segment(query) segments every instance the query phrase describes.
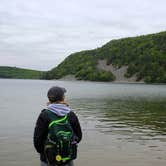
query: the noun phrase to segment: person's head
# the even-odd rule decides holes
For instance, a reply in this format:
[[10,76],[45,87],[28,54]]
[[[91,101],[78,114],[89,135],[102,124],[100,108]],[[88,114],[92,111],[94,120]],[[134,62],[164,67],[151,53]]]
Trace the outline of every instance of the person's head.
[[55,86],[51,87],[48,91],[47,96],[49,100],[50,103],[59,102],[63,102],[65,97],[65,95],[64,95],[66,91],[66,89],[61,87]]

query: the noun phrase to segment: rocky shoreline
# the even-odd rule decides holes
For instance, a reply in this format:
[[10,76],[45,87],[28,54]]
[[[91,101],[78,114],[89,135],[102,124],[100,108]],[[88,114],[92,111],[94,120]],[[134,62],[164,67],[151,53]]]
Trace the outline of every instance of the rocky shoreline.
[[[120,68],[115,68],[115,66],[114,68],[112,64],[108,65],[106,64],[106,60],[99,60],[98,63],[97,67],[99,70],[110,71],[116,76],[116,80],[111,83],[144,83],[144,81],[143,80],[139,81],[136,81],[136,76],[134,76],[130,78],[127,78],[123,75],[125,74],[127,70],[127,66],[124,66]],[[58,80],[67,81],[78,81],[76,77],[73,75],[67,75],[65,76]]]
[[143,80],[139,81],[136,81],[136,76],[133,76],[129,78],[127,78],[124,76],[127,71],[127,66],[124,66],[120,68],[115,68],[112,64],[108,65],[106,64],[106,60],[99,60],[98,63],[97,67],[99,70],[110,71],[116,76],[116,80],[112,82],[121,83],[144,83],[144,81]]

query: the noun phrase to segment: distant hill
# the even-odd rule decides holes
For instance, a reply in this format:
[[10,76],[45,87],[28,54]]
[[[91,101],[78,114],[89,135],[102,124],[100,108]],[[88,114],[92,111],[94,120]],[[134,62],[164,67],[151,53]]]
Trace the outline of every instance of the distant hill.
[[[123,76],[127,80],[134,78],[135,81],[143,81],[149,83],[166,83],[166,31],[159,33],[121,39],[111,41],[99,48],[91,50],[83,51],[72,54],[66,58],[63,62],[56,67],[49,71],[44,74],[44,79],[58,79],[63,77],[67,75],[74,75],[77,79],[81,80],[100,81],[113,81],[119,79]],[[116,73],[120,73],[121,70],[123,74],[121,77],[116,75]]]
[[115,40],[110,41],[101,47],[96,49],[83,51],[71,54],[61,63],[56,67],[46,72],[39,71],[19,68],[15,67],[0,67],[0,78],[8,78],[31,79],[50,79],[71,78],[75,78],[79,80],[102,81],[132,82],[135,82],[139,81],[149,83],[166,83],[166,31],[159,33],[134,37],[127,38]]
[[41,71],[32,70],[28,69],[25,69],[14,67],[1,66],[0,69],[0,78],[10,78],[25,79],[41,79],[43,75],[43,72]]

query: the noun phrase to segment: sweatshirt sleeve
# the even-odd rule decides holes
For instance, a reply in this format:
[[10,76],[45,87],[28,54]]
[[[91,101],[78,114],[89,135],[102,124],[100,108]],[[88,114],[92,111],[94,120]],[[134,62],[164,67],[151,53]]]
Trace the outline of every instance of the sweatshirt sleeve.
[[77,142],[79,143],[81,141],[82,137],[82,130],[80,124],[80,123],[77,116],[76,115],[72,110],[69,115],[70,115],[70,122],[74,132],[78,139]]
[[44,115],[44,111],[42,111],[39,116],[37,120],[36,125],[34,131],[34,135],[33,140],[34,146],[37,152],[39,153],[43,152],[44,148],[44,143],[47,136],[48,130],[48,123],[49,123],[47,119],[45,113]]

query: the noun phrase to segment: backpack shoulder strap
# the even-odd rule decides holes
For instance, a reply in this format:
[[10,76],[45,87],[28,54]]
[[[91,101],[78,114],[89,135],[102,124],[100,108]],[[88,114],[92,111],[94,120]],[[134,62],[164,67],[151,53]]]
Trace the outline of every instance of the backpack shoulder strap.
[[62,123],[68,121],[69,117],[69,115],[67,114],[64,116],[59,116],[47,109],[42,110],[47,114],[48,117],[50,122],[48,128],[50,128],[53,124],[57,124]]
[[65,122],[66,122],[68,116],[66,115],[62,117],[52,121],[49,125],[49,129],[53,124],[59,124]]

